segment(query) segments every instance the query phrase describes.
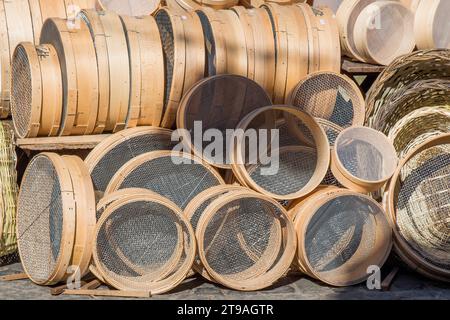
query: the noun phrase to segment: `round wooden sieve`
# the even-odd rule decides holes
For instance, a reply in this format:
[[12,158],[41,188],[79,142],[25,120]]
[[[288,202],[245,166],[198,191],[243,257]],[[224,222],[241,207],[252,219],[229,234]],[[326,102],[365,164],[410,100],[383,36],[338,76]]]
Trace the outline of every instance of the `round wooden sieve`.
[[434,0],[430,1],[420,1],[415,12],[415,24],[414,29],[415,41],[418,49],[422,50],[425,49],[432,49],[437,48],[450,49],[450,39],[448,31],[450,28],[450,24],[447,15],[450,10],[450,2],[443,0]]

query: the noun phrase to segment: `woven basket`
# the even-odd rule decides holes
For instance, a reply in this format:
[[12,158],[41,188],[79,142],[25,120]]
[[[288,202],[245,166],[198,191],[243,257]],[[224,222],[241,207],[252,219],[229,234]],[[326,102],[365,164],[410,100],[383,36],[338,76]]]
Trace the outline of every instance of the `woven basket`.
[[379,76],[368,93],[366,101],[366,119],[369,120],[385,102],[387,99],[399,89],[417,80],[438,79],[450,80],[450,50],[424,50],[422,51],[417,51],[411,54],[402,56],[398,58],[383,71]]
[[1,121],[0,124],[0,257],[8,255],[16,251],[17,247],[17,242],[15,229],[16,227],[16,202],[18,190],[17,181],[15,148],[12,127],[8,121]]
[[374,128],[387,134],[396,123],[411,112],[420,108],[427,107],[441,106],[450,105],[450,81],[435,79],[430,80],[425,80],[415,81],[397,90],[384,100],[384,103],[377,108],[372,116],[369,120],[369,125]]
[[439,134],[450,132],[450,106],[446,106],[442,107],[425,107],[412,112],[399,121],[390,131],[388,136],[397,151],[400,158],[402,158],[413,149],[427,140]]

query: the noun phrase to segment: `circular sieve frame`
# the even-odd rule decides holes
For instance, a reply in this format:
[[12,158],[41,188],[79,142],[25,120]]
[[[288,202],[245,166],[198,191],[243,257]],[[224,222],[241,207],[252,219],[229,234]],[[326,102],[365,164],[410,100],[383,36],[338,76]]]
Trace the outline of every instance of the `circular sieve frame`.
[[[147,0],[143,2],[147,3],[151,3],[153,4],[153,8],[147,11],[147,10],[143,12],[139,10],[139,14],[136,12],[132,12],[134,8],[133,4],[128,0],[128,2],[131,8],[131,12],[123,13],[125,12],[116,12],[122,16],[150,16],[154,14],[160,7],[162,5],[160,0]],[[112,10],[108,8],[108,5],[103,3],[105,1],[103,0],[96,0],[95,2],[95,6],[96,10],[101,11],[99,10],[106,11],[110,11]]]
[[[365,100],[362,94],[360,89],[353,80],[351,80],[348,76],[331,71],[319,71],[312,73],[303,78],[291,92],[287,100],[289,104],[295,106],[294,102],[296,94],[301,90],[303,85],[308,82],[319,76],[325,75],[332,76],[344,81],[351,88],[353,92],[357,97],[357,105],[353,102],[353,108],[354,114],[352,123],[348,126],[362,126],[365,121]],[[332,114],[333,110],[328,110],[328,114]],[[327,118],[321,117],[325,120],[329,121]],[[339,127],[342,127],[337,124]],[[311,115],[315,116],[314,114]]]
[[[180,137],[184,147],[191,153],[192,153],[198,157],[203,159],[203,161],[215,167],[222,169],[230,169],[233,167],[228,164],[217,164],[203,156],[202,152],[198,150],[192,143],[191,136],[186,130],[187,124],[185,115],[192,97],[202,86],[209,83],[213,81],[217,81],[223,79],[238,79],[250,82],[257,87],[260,87],[257,83],[250,79],[239,75],[224,74],[220,75],[217,75],[203,79],[198,82],[186,93],[181,101],[177,112],[176,123]],[[267,99],[267,105],[271,105],[271,100],[265,91],[261,88],[260,95]],[[228,128],[231,129],[236,129],[234,128]],[[211,98],[215,99],[214,97]]]
[[[74,192],[72,184],[69,170],[63,159],[59,155],[52,153],[42,153],[38,155],[31,161],[24,174],[23,181],[25,181],[32,167],[34,161],[40,157],[46,157],[52,164],[57,173],[62,192],[61,193],[61,197],[63,213],[63,221],[60,248],[53,272],[52,271],[47,280],[39,281],[31,277],[26,265],[22,263],[22,267],[29,278],[35,283],[39,285],[51,285],[56,284],[64,279],[66,275],[67,269],[70,265],[73,251],[73,244],[75,240],[76,224],[76,205],[74,196]],[[18,210],[17,219],[18,250],[21,257],[24,253],[21,248],[21,236],[19,233],[20,213]],[[18,200],[20,199],[24,189],[20,188]]]
[[[306,249],[304,241],[304,236],[311,221],[314,215],[320,207],[342,196],[353,196],[365,199],[380,209],[380,213],[385,213],[383,207],[370,197],[344,189],[329,188],[317,193],[303,203],[296,207],[297,212],[295,222],[294,221],[298,237],[298,247],[299,253],[305,253]],[[375,241],[378,240],[378,244],[375,244],[373,250],[377,255],[371,255],[372,262],[368,262],[367,265],[373,265],[382,266],[387,260],[391,252],[392,246],[392,230],[388,220],[384,214],[379,214],[375,219],[376,232]],[[316,272],[309,262],[306,256],[302,254],[297,254],[297,262],[303,272],[327,284],[337,287],[342,287],[354,285],[363,282],[368,276],[366,267],[358,271],[353,270],[347,277],[354,274],[359,275],[354,280],[348,281],[341,281],[328,278],[328,274],[340,273],[339,268],[330,272]],[[359,247],[353,257],[359,252],[361,253],[363,249]],[[388,240],[385,242],[380,242],[384,239]]]
[[[190,223],[193,217],[193,216],[202,205],[206,201],[220,196],[231,192],[242,191],[249,191],[248,189],[237,185],[219,185],[206,190],[200,193],[188,204],[184,210],[184,215],[189,219]],[[193,266],[193,270],[209,281],[215,281],[208,273],[201,263],[201,261],[194,261]],[[196,228],[191,224],[194,229],[195,233],[197,228]],[[203,215],[203,211],[200,217]]]
[[155,151],[151,152],[145,153],[135,158],[128,162],[114,175],[109,184],[105,192],[105,196],[115,191],[120,190],[120,186],[129,174],[130,174],[136,169],[143,164],[160,158],[169,157],[177,157],[186,159],[195,162],[195,163],[203,166],[205,170],[212,174],[217,180],[218,184],[226,184],[221,176],[213,167],[202,161],[202,159],[196,156],[187,153],[172,151]]
[[[180,268],[174,273],[163,280],[149,283],[145,283],[138,289],[147,290],[152,294],[159,294],[167,292],[173,289],[185,279],[191,268],[195,258],[196,250],[195,235],[193,230],[186,218],[185,218],[181,209],[166,199],[165,198],[162,202],[160,198],[150,198],[147,196],[142,197],[142,196],[137,195],[115,203],[117,208],[130,202],[147,201],[156,202],[170,209],[177,217],[186,229],[191,240],[188,248],[184,250],[186,257]],[[120,290],[130,291],[130,285],[132,290],[136,290],[136,282],[125,280],[121,282],[113,279],[105,273],[98,258],[98,253],[96,248],[94,245],[94,261],[97,269],[100,275],[107,283]],[[100,220],[97,225],[94,243],[97,243],[98,234],[102,226],[109,217],[115,213],[115,207],[108,207],[106,211]]]
[[[335,142],[334,148],[332,148],[331,157],[331,171],[338,181],[344,186],[352,190],[363,193],[369,193],[377,190],[386,184],[386,183],[393,175],[398,164],[398,158],[396,150],[386,135],[376,130],[368,127],[358,126],[353,126],[342,131]],[[375,181],[371,181],[359,178],[350,173],[341,162],[338,153],[339,142],[346,133],[355,130],[364,130],[368,133],[364,135],[365,137],[370,135],[377,136],[378,139],[373,138],[373,141],[383,142],[383,155],[389,152],[393,159],[397,160],[391,172],[381,179]]]
[[16,56],[23,50],[28,62],[28,64],[31,88],[26,88],[31,91],[31,103],[29,106],[29,110],[19,110],[16,104],[16,99],[20,100],[23,97],[15,97],[11,91],[11,104],[10,102],[11,112],[13,115],[21,113],[29,114],[29,120],[27,124],[26,132],[19,128],[19,124],[14,120],[21,117],[17,116],[13,116],[13,121],[15,133],[19,138],[30,138],[37,137],[41,126],[40,122],[42,109],[42,101],[43,97],[42,92],[43,90],[42,85],[41,68],[37,52],[33,43],[29,42],[21,42],[16,48],[13,55],[11,69],[12,72],[11,77],[11,85],[15,86],[14,68],[16,59],[20,59]]
[[298,191],[288,195],[280,195],[269,192],[257,184],[251,177],[244,164],[242,152],[242,142],[235,138],[234,149],[231,150],[232,168],[234,174],[242,183],[248,186],[252,189],[258,192],[278,200],[294,200],[305,196],[313,191],[319,186],[328,171],[330,160],[330,149],[328,139],[324,130],[313,117],[298,109],[287,105],[279,105],[260,108],[247,115],[238,126],[238,128],[245,130],[257,116],[269,111],[277,111],[287,113],[299,119],[309,129],[313,136],[316,144],[318,157],[317,164],[314,174],[306,186]]
[[[223,285],[236,290],[243,291],[257,291],[268,287],[280,279],[288,270],[294,258],[296,249],[296,235],[294,227],[285,209],[276,201],[252,191],[243,192],[237,191],[225,195],[217,199],[210,204],[203,214],[198,224],[196,235],[198,246],[198,253],[202,263],[211,277]],[[234,280],[224,277],[213,270],[206,259],[203,241],[207,226],[218,210],[225,205],[237,200],[241,200],[247,198],[261,200],[268,202],[280,210],[281,214],[278,221],[282,220],[285,224],[282,226],[284,238],[283,241],[285,246],[284,251],[281,257],[274,267],[264,273],[246,280]]]
[[393,225],[394,247],[396,252],[409,267],[418,272],[435,279],[448,282],[450,281],[450,271],[434,265],[424,259],[414,251],[400,233],[400,232],[396,226],[396,212],[395,199],[399,192],[399,181],[403,167],[405,166],[410,159],[421,152],[433,147],[450,143],[450,134],[443,134],[426,141],[409,152],[401,161],[390,181],[386,201],[385,201],[390,220]]

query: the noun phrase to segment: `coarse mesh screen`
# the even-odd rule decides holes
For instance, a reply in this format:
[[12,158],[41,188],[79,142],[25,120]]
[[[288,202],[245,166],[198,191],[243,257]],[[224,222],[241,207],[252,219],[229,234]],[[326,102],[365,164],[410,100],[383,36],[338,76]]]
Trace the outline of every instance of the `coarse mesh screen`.
[[335,147],[340,162],[347,171],[355,177],[368,181],[379,181],[390,178],[396,168],[398,161],[394,147],[384,135],[368,128],[359,127],[347,130],[341,134],[336,142]]
[[[234,130],[242,119],[252,111],[259,108],[271,105],[271,101],[265,92],[263,88],[253,81],[244,77],[233,75],[218,75],[210,78],[194,88],[188,94],[188,98],[183,102],[184,112],[184,127],[192,133],[194,132],[195,124],[197,121],[204,132],[211,129],[218,130],[223,138],[227,137],[227,130]],[[230,163],[227,158],[232,139],[228,139],[227,143],[222,144],[223,148],[216,150],[212,150],[210,155],[207,151],[211,141],[203,141],[202,147],[206,159],[211,163],[221,165]],[[191,148],[194,148],[194,141],[191,141]],[[196,150],[200,153],[202,150]]]
[[355,125],[362,125],[364,120],[365,105],[359,89],[348,79],[336,74],[330,73],[319,73],[310,76],[299,84],[292,93],[291,104],[297,107],[315,117],[327,120],[341,127],[346,128]]
[[141,134],[128,137],[104,154],[100,160],[92,170],[91,175],[94,185],[95,190],[101,191],[105,191],[111,179],[118,170],[126,163],[130,160],[142,154],[153,151],[160,150],[168,150],[172,148],[171,135],[166,133],[144,132]]
[[63,205],[61,197],[61,189],[58,176],[52,162],[46,156],[38,156],[30,164],[23,179],[20,195],[18,201],[18,220],[17,227],[20,255],[24,267],[31,278],[37,282],[43,282],[47,281],[55,269],[60,250],[63,226]]
[[331,122],[323,119],[317,118],[316,120],[323,129],[325,132],[328,138],[330,145],[330,146],[334,146],[336,140],[339,135],[343,130],[344,129]]
[[[314,138],[306,124],[286,112],[276,113],[269,111],[256,116],[251,122],[247,129],[256,129],[252,137],[252,130],[248,130],[248,134],[245,139],[243,154],[245,154],[245,167],[254,183],[265,190],[273,194],[284,196],[296,193],[303,189],[312,179],[316,170],[318,158],[318,153]],[[278,117],[275,124],[269,120],[273,117]],[[270,131],[263,131],[268,128]]]
[[[119,189],[130,188],[144,188],[155,192],[169,199],[182,209],[186,207],[193,198],[201,192],[209,188],[220,184],[218,178],[202,164],[194,162],[174,163],[173,159],[177,159],[177,156],[166,156],[147,161],[137,167],[131,172],[127,176],[121,184]],[[181,162],[187,159],[178,158]]]
[[20,137],[23,138],[27,136],[31,126],[32,106],[32,93],[33,89],[32,82],[32,77],[30,63],[27,53],[23,46],[18,46],[15,52],[12,60],[11,89],[11,109],[14,121],[14,125],[16,130],[16,134]]
[[206,261],[212,270],[223,277],[233,280],[246,280],[260,276],[267,272],[277,262],[282,248],[282,229],[278,217],[281,213],[279,208],[269,202],[255,198],[246,198],[225,203],[217,210],[207,224],[202,241]]
[[[354,274],[353,276],[364,276],[369,265],[371,256],[377,253],[376,238],[377,223],[375,219],[376,215],[384,214],[378,206],[366,198],[355,195],[343,195],[334,198],[322,205],[314,214],[306,228],[306,234],[304,235],[305,255],[311,267],[315,272],[327,277],[339,277],[360,270],[359,274]],[[346,278],[346,281],[359,280]]]
[[213,32],[210,21],[203,11],[196,11],[197,15],[199,16],[203,31],[205,41],[206,57],[207,75],[212,76],[217,74],[215,61],[216,59],[216,46]]
[[[164,63],[165,69],[165,88],[164,105],[163,114],[164,114],[170,98],[170,94],[172,89],[173,76],[175,61],[175,42],[172,24],[169,14],[166,11],[162,10],[156,14],[155,19],[158,26],[159,31],[162,43]],[[178,39],[179,42],[182,39]]]
[[95,246],[101,269],[105,272],[107,277],[119,282],[129,282],[132,289],[132,283],[159,281],[173,271],[179,262],[183,244],[183,235],[178,216],[169,208],[157,202],[151,201],[134,201],[114,208],[113,213],[108,215],[106,219],[101,221]]
[[397,225],[401,234],[414,251],[431,264],[450,271],[450,218],[450,143],[429,148],[412,157],[404,166],[401,173],[399,194],[396,200],[396,211]]

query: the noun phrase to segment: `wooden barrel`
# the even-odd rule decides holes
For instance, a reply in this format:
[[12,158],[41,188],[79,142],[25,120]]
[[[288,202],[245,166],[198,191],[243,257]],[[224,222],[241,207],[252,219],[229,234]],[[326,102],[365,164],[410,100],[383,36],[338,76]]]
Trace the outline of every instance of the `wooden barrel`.
[[450,2],[443,0],[433,0],[431,1],[421,1],[416,8],[414,32],[416,44],[418,49],[432,49],[437,48],[446,49],[450,49],[450,20],[448,16],[450,9]]
[[414,17],[411,11],[398,2],[388,1],[379,1],[369,5],[362,10],[354,26],[354,36],[355,46],[359,54],[364,62],[383,65],[389,65],[392,61],[398,57],[412,52],[415,46],[414,33]]
[[130,0],[126,1],[120,0],[97,0],[96,6],[97,10],[110,10],[120,15],[135,16],[145,16],[152,15],[159,8],[161,4],[161,0]]
[[126,16],[121,17],[126,32],[128,48],[130,59],[131,82],[130,103],[128,119],[128,128],[134,127],[138,125],[150,125],[159,126],[162,116],[164,97],[164,62],[162,46],[157,25],[155,19],[151,16],[138,18]]
[[360,61],[364,60],[358,52],[355,43],[354,36],[355,24],[362,10],[367,6],[377,0],[344,0],[337,11],[336,15],[338,23],[340,36],[341,40],[342,53],[349,57]]

